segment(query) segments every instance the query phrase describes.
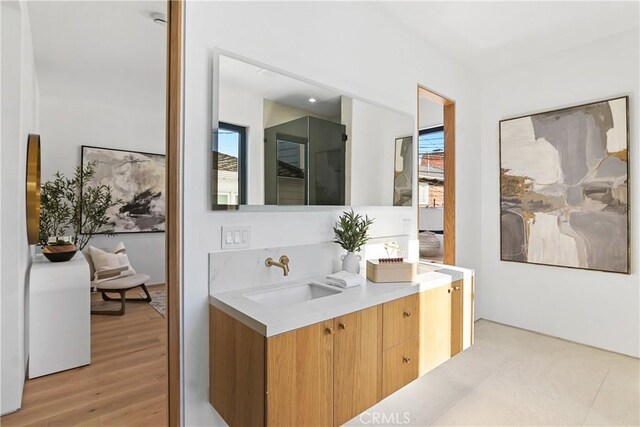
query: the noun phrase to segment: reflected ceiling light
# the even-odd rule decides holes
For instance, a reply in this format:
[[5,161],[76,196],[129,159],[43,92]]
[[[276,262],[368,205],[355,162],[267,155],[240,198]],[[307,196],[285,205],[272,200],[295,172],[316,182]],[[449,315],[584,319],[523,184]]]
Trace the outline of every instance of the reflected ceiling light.
[[150,15],[154,23],[161,25],[165,25],[167,21],[166,20],[166,15],[162,13],[156,12],[152,12],[151,15]]
[[317,100],[314,98],[312,97],[308,99],[308,102],[313,103],[315,103]]

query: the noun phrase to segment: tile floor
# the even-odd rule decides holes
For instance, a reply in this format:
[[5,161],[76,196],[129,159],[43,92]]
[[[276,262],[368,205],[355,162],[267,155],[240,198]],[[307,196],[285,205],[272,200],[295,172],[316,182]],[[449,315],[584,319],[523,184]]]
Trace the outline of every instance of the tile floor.
[[617,354],[486,321],[481,320],[476,323],[476,342],[474,346],[395,393],[364,413],[349,422],[348,426],[389,426],[393,425],[426,426],[640,426],[640,360]]

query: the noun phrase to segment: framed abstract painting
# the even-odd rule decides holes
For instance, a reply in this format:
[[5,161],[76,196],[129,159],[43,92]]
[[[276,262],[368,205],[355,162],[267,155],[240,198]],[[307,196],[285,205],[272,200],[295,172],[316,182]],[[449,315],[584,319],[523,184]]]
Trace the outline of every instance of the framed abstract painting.
[[119,203],[108,211],[110,222],[116,233],[165,232],[165,155],[88,146],[82,146],[81,161],[84,166],[92,161],[95,165],[95,173],[91,180],[90,185],[106,185],[111,188],[114,199],[120,199]]
[[629,136],[628,96],[504,120],[499,123],[500,145],[500,194],[501,260],[629,274],[629,225],[628,152]]

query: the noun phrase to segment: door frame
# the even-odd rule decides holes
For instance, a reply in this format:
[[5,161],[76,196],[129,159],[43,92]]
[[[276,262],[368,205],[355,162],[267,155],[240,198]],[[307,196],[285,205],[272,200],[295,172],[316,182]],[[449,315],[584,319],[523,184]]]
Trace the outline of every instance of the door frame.
[[178,426],[182,424],[181,403],[180,351],[181,315],[181,216],[181,177],[180,158],[182,129],[181,125],[182,45],[183,17],[184,0],[167,0],[167,53],[166,86],[166,184],[165,278],[167,325],[167,373],[168,377],[167,404],[167,426]]
[[[417,125],[419,134],[419,122],[420,113],[419,102],[422,97],[443,106],[444,148],[444,198],[443,227],[444,231],[443,240],[444,245],[443,252],[443,264],[455,265],[455,101],[436,92],[422,85],[418,85],[417,88]],[[417,188],[419,189],[419,169],[416,175]],[[418,222],[419,220],[419,203],[416,202],[418,213]]]

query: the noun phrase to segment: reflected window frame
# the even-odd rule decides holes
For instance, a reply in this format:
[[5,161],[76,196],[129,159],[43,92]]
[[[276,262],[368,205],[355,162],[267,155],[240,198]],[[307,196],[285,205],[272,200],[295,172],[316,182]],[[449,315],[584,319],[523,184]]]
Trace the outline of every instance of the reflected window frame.
[[[212,148],[212,195],[219,195],[226,194],[228,202],[226,204],[220,203],[217,196],[212,197],[212,210],[238,210],[240,205],[247,203],[247,145],[248,143],[247,138],[248,128],[242,126],[220,121],[217,128],[213,131],[214,137],[214,144]],[[235,198],[229,193],[218,191],[219,180],[216,154],[218,147],[218,138],[221,132],[226,130],[238,134],[238,155],[237,159],[238,177],[238,192]],[[236,203],[230,203],[234,198]]]

